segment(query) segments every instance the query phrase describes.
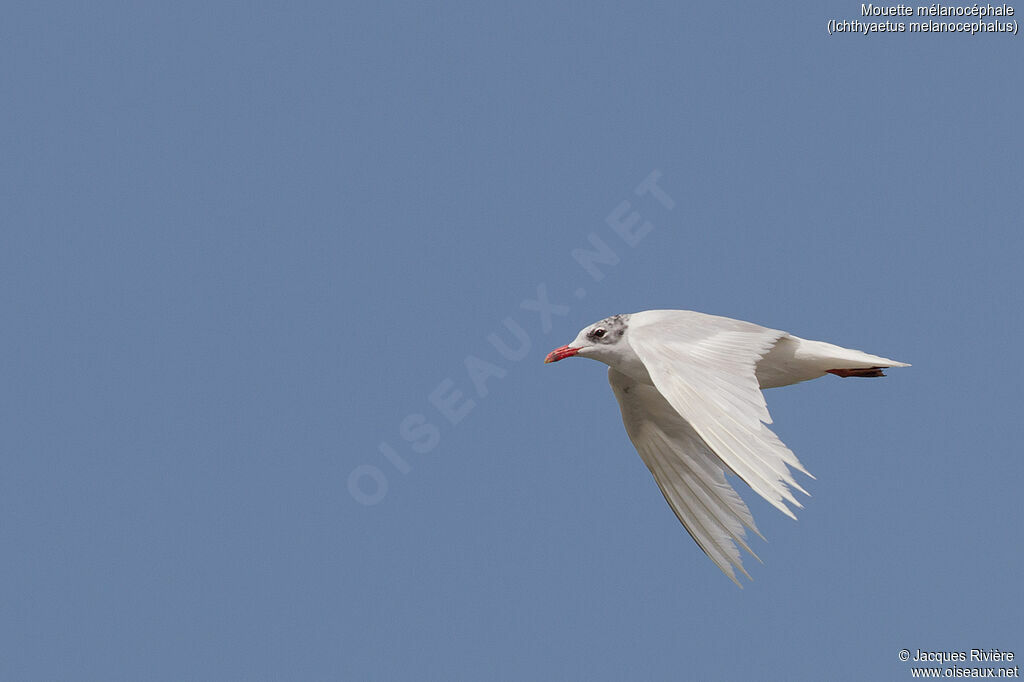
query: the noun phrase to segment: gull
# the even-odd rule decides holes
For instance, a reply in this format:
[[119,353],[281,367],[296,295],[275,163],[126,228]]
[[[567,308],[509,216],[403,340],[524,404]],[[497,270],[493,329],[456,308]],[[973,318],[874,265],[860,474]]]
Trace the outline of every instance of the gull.
[[738,545],[761,561],[744,540],[748,528],[763,539],[748,508],[724,476],[733,473],[788,517],[797,518],[787,504],[802,508],[791,490],[809,494],[795,481],[790,467],[812,477],[797,458],[766,425],[772,423],[761,389],[785,386],[832,374],[841,377],[882,377],[884,368],[910,366],[904,363],[734,319],[685,310],[652,310],[608,317],[583,329],[571,343],[554,350],[544,359],[546,364],[575,356],[591,358],[609,365],[608,378],[620,407],[625,430],[673,511],[699,547],[735,583],[742,587],[734,569],[753,579],[743,567]]

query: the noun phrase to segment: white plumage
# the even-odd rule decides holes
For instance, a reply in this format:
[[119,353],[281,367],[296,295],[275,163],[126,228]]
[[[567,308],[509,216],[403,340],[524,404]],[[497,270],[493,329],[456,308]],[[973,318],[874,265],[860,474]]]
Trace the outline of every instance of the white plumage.
[[772,422],[761,389],[788,385],[834,373],[840,376],[882,376],[881,368],[909,366],[899,362],[822,342],[805,340],[787,333],[746,322],[691,311],[656,310],[609,317],[582,330],[573,342],[549,353],[546,363],[577,355],[593,358],[609,365],[609,381],[619,403],[626,431],[677,517],[704,552],[739,586],[734,568],[750,578],[743,566],[737,545],[757,557],[745,541],[745,527],[760,535],[747,506],[726,480],[725,472],[734,473],[781,512],[796,518],[789,506],[802,507],[791,491],[807,492],[795,481],[790,467],[810,475],[796,457],[766,425]]

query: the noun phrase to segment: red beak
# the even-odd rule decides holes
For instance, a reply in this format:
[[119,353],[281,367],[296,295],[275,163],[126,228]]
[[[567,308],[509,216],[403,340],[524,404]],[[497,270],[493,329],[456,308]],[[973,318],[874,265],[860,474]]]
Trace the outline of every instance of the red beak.
[[572,348],[567,345],[550,352],[545,359],[545,363],[557,362],[558,361],[575,355],[579,352],[580,348]]

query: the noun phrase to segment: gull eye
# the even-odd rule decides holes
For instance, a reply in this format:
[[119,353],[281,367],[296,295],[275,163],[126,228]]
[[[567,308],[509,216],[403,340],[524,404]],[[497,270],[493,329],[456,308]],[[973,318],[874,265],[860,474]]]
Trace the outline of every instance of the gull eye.
[[595,338],[601,338],[605,335],[606,331],[606,330],[602,328],[597,328],[599,329],[594,330],[592,334]]

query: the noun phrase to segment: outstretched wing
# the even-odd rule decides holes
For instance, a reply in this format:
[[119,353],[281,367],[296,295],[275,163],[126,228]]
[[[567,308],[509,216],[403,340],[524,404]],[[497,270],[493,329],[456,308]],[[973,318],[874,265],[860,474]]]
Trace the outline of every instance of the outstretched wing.
[[756,364],[786,333],[745,322],[688,311],[647,311],[631,315],[628,341],[646,368],[657,391],[721,461],[760,495],[788,516],[796,518],[785,502],[801,507],[789,488],[806,493],[796,482],[788,465],[810,475],[796,457],[766,425],[772,422],[755,374]]
[[745,541],[745,527],[760,534],[746,505],[726,480],[724,465],[687,421],[681,417],[653,386],[641,383],[610,367],[609,381],[620,406],[627,433],[677,517],[699,546],[729,578],[742,587],[735,574],[734,567],[750,578],[743,566],[737,544],[756,557]]

